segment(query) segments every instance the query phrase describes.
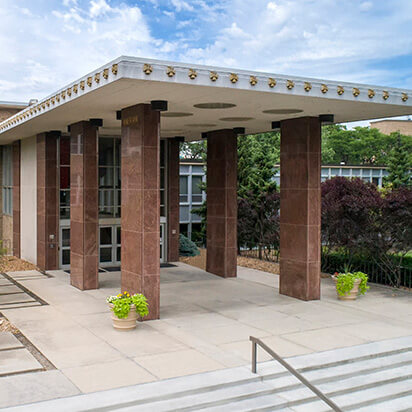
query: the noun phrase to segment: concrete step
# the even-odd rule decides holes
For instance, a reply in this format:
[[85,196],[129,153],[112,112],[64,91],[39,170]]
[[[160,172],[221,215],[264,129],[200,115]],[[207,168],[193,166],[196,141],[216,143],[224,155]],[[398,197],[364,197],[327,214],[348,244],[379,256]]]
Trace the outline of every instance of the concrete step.
[[[345,406],[345,410],[357,405],[360,398],[366,405],[379,403],[386,400],[388,395],[387,390],[389,388],[394,399],[404,392],[405,385],[412,389],[412,365],[408,365],[377,372],[366,373],[362,376],[357,376],[339,380],[335,376],[332,382],[316,385],[316,381],[312,381],[317,387],[340,406]],[[264,411],[277,410],[285,408],[294,408],[300,405],[307,407],[311,410],[327,411],[331,409],[324,402],[319,402],[317,396],[292,376],[287,376],[264,381],[276,389],[271,393],[257,398],[252,394],[243,400],[233,400],[223,405],[217,406],[208,410],[215,412],[227,410],[246,411]],[[369,389],[373,402],[368,398],[363,398],[363,392]],[[305,411],[304,407],[295,409]],[[392,387],[398,382],[397,388]]]
[[[329,411],[329,407],[318,399],[314,393],[304,386],[292,375],[276,362],[272,361],[258,364],[258,374],[252,374],[249,366],[240,367],[161,381],[46,402],[9,409],[16,411],[22,410],[61,411],[108,411],[112,410],[127,411],[194,411],[199,410],[216,411],[272,411],[276,410],[291,411]],[[388,410],[405,410],[405,406],[412,395],[412,337],[396,339],[289,358],[289,362],[314,384],[345,410],[385,410],[385,405],[393,405]]]

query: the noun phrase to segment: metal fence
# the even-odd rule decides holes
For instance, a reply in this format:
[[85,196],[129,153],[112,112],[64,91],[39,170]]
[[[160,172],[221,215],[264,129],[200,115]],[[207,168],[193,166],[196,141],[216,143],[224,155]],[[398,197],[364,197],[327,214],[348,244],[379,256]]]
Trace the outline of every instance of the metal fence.
[[[397,265],[395,262],[391,271],[387,270],[380,264],[371,259],[350,256],[322,253],[322,271],[326,273],[343,272],[347,266],[352,272],[356,271],[360,271],[367,274],[370,282],[393,287],[412,289],[412,266],[408,265]],[[258,259],[266,261],[279,263],[279,249],[273,247],[253,244],[254,245],[244,245],[238,248],[238,252],[239,256]],[[392,258],[396,261],[396,256]]]

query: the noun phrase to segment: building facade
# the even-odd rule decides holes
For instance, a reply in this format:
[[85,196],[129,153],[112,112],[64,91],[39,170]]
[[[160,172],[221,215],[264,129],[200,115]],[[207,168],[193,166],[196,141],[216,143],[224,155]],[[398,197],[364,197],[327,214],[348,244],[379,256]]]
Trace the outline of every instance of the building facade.
[[194,175],[186,190],[179,191],[179,145],[182,140],[207,139],[207,248],[206,271],[224,278],[236,277],[237,273],[237,140],[238,134],[252,134],[280,128],[281,136],[280,156],[281,160],[280,293],[304,300],[320,300],[320,195],[321,173],[321,125],[330,121],[341,122],[410,114],[412,106],[408,96],[412,92],[377,87],[371,92],[367,86],[177,63],[122,56],[73,82],[0,123],[0,142],[5,153],[5,166],[11,156],[12,180],[3,179],[2,195],[6,198],[12,191],[12,254],[37,264],[41,270],[52,270],[70,264],[69,284],[82,290],[99,288],[99,267],[121,263],[121,290],[146,294],[151,312],[146,319],[158,319],[160,314],[160,261],[178,261],[180,196],[187,196],[187,210],[204,196],[192,180],[200,181],[201,175]]

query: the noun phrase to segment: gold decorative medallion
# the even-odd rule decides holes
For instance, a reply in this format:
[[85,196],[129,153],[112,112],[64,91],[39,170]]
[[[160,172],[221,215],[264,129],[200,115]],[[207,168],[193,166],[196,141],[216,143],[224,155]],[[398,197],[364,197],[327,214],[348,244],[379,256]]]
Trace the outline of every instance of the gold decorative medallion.
[[47,107],[50,107],[50,101],[49,98],[46,102]]
[[111,69],[113,74],[116,75],[118,74],[118,64],[113,64]]
[[197,77],[197,73],[196,70],[192,69],[189,69],[188,77],[192,80],[193,80]]
[[135,116],[131,116],[127,118],[123,119],[122,120],[122,126],[128,126],[132,124],[137,124],[138,122],[138,117],[136,114]]
[[108,70],[107,68],[103,70],[102,74],[104,79],[108,79],[109,73],[109,68]]
[[312,89],[312,87],[311,83],[307,82],[305,82],[304,85],[304,89],[307,93],[308,92]]
[[401,98],[403,102],[406,102],[408,99],[408,95],[406,93],[402,93],[402,97]]
[[274,78],[270,78],[269,77],[268,82],[269,87],[273,88],[275,87],[277,83],[275,79]]
[[85,89],[85,81],[83,80],[81,81],[80,82],[80,89],[83,90]]
[[73,87],[73,91],[76,95],[78,92],[78,86],[76,83]]
[[287,89],[289,89],[290,90],[294,88],[295,84],[293,81],[289,80],[287,80],[286,85]]
[[92,85],[92,77],[88,77],[87,80],[87,84],[90,88]]
[[249,81],[252,86],[255,86],[258,82],[258,78],[257,80],[256,76],[250,76],[250,80]]
[[152,66],[148,64],[144,64],[143,68],[143,72],[147,75],[150,75],[151,74],[153,70]]
[[95,82],[98,84],[100,81],[100,73],[96,73],[94,77]]
[[172,66],[168,66],[166,72],[166,73],[168,77],[172,77],[176,74],[175,70]]
[[231,73],[230,76],[230,80],[232,83],[236,83],[238,80],[238,75],[234,73]]
[[325,84],[321,84],[321,92],[324,94],[326,94],[328,91],[329,90],[327,85]]
[[357,88],[353,88],[352,91],[354,97],[358,97],[360,94],[360,90]]
[[51,104],[55,105],[53,104],[55,104],[55,99],[53,96],[51,99]]
[[58,93],[56,96],[56,101],[59,102],[60,102],[60,96]]
[[46,108],[45,102],[44,101],[41,105],[43,110],[44,109]]
[[343,95],[344,93],[344,88],[342,86],[338,86],[337,89],[337,94],[339,95]]
[[61,94],[62,99],[64,100],[66,96],[65,93],[65,91],[62,91]]
[[387,100],[389,97],[389,92],[387,91],[383,91],[383,95],[382,96],[384,100]]
[[219,77],[217,73],[218,72],[212,71],[210,73],[210,80],[214,82],[217,81],[218,77]]
[[72,93],[72,92],[71,88],[68,88],[67,90],[67,94],[70,98]]
[[371,100],[375,95],[376,94],[375,91],[373,89],[368,89],[368,96]]

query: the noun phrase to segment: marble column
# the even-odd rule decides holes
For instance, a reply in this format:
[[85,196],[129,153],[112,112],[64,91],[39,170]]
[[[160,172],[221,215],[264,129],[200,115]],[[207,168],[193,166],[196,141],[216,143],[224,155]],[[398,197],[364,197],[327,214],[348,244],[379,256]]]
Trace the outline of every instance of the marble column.
[[121,154],[122,197],[121,202],[122,214],[121,223],[122,227],[121,274],[121,288],[131,293],[142,293],[148,298],[150,314],[144,320],[159,319],[160,293],[160,167],[159,162],[160,152],[160,112],[152,110],[149,104],[139,104],[122,110],[121,115],[122,121]]
[[20,204],[20,192],[21,160],[21,141],[20,140],[13,142],[12,148],[13,170],[13,256],[20,258],[21,252],[20,227],[21,229]]
[[280,164],[281,178],[280,184],[281,190],[280,223],[280,293],[304,300],[313,300],[320,299],[320,241],[321,207],[320,177],[321,167],[321,125],[318,117],[304,117],[302,118],[286,120],[281,122],[281,160]]
[[168,139],[167,164],[167,225],[168,229],[167,256],[167,262],[174,262],[179,260],[179,227],[180,229],[179,220],[179,188],[180,170],[179,159],[180,143],[178,139]]
[[98,289],[98,132],[97,127],[86,121],[82,121],[71,125],[70,166],[70,274],[72,285],[82,290]]
[[237,136],[232,129],[208,132],[207,141],[207,225],[206,231],[207,237],[207,252],[206,271],[225,278],[237,276]]
[[58,269],[59,264],[58,259],[58,232],[59,224],[58,203],[57,156],[57,145],[60,132],[48,132],[37,135],[37,237],[37,265],[42,271]]

